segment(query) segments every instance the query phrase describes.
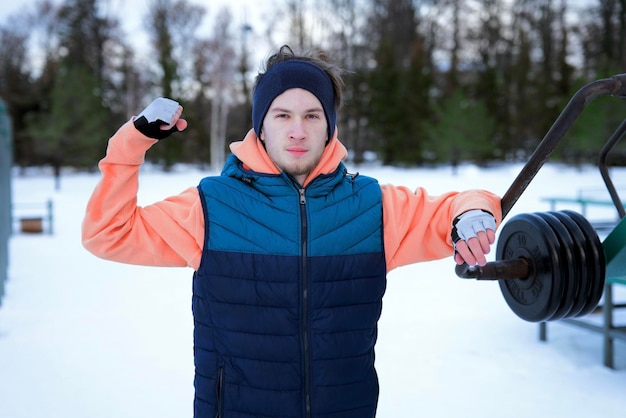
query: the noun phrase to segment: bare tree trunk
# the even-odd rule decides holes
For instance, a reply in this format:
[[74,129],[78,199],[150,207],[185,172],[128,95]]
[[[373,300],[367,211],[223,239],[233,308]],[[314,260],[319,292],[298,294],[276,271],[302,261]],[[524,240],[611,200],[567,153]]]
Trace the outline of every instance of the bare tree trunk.
[[220,101],[216,94],[212,99],[211,114],[210,142],[210,146],[211,152],[210,156],[211,162],[211,168],[214,170],[218,170],[221,165],[220,150],[219,144],[220,130],[220,120],[219,113]]
[[211,152],[211,168],[214,170],[218,170],[225,164],[225,150],[227,123],[228,111],[229,107],[227,103],[221,95],[215,95],[212,100],[211,119],[211,125],[210,134],[211,138],[210,142]]

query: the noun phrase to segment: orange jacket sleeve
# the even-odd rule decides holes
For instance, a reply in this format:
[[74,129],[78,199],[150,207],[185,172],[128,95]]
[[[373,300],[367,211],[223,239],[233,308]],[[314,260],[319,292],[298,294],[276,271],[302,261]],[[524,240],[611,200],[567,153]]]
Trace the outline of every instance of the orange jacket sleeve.
[[[177,195],[144,207],[137,206],[137,197],[139,168],[144,160],[145,152],[157,141],[144,136],[135,129],[132,122],[128,122],[110,139],[106,156],[100,161],[99,166],[102,176],[88,203],[82,229],[83,246],[96,255],[109,260],[133,264],[156,266],[189,266],[195,269],[199,267],[204,241],[204,216],[197,188],[192,187]],[[483,209],[491,212],[499,223],[501,219],[500,198],[488,192],[475,190],[463,192],[452,192],[439,196],[429,196],[424,189],[419,188],[414,192],[405,187],[386,185],[382,187],[383,199],[384,243],[388,270],[407,264],[438,259],[452,255],[453,247],[450,236],[453,218],[470,209]]]
[[133,124],[129,121],[121,127],[109,141],[106,156],[98,163],[102,177],[92,194],[88,202],[82,226],[82,240],[84,247],[97,256],[109,260],[132,264],[155,266],[189,266],[195,269],[199,266],[203,246],[204,232],[204,219],[198,192],[195,187],[191,187],[180,194],[144,207],[137,206],[137,197],[139,169],[144,160],[145,152],[157,141],[144,136],[134,128]]
[[472,190],[461,192],[451,192],[438,196],[429,196],[423,188],[419,188],[414,192],[408,188],[388,185],[382,185],[383,201],[384,242],[388,271],[400,266],[418,262],[434,260],[453,255],[453,244],[451,239],[452,221],[461,214],[472,209],[483,209],[493,214],[498,224],[501,220],[501,211],[500,198],[490,192],[479,190]]

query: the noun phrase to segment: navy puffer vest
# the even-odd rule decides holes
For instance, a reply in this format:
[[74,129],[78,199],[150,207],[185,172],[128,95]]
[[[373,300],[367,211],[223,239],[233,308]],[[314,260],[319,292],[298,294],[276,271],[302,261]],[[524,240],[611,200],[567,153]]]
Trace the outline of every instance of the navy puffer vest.
[[194,275],[193,290],[195,385],[194,416],[198,418],[321,417],[374,417],[378,398],[378,382],[374,366],[374,347],[386,280],[386,269],[383,246],[381,189],[377,182],[371,178],[349,175],[342,164],[334,174],[318,177],[305,189],[299,189],[287,175],[265,175],[242,169],[240,161],[231,155],[221,176],[204,178],[199,186],[206,222],[205,244],[200,266]]

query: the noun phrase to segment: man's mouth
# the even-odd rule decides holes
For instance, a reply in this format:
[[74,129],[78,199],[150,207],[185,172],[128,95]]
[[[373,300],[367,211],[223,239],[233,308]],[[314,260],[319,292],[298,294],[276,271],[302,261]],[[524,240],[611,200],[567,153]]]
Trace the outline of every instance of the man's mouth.
[[289,153],[295,156],[300,156],[304,155],[309,151],[305,148],[299,147],[291,147],[286,150],[289,152]]

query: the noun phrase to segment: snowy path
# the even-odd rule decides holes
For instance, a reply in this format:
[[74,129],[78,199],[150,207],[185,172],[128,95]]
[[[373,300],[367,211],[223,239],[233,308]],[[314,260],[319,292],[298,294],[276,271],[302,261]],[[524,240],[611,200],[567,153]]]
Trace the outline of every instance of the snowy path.
[[[64,177],[62,191],[53,192],[51,179],[38,175],[14,178],[14,202],[52,198],[55,203],[55,232],[54,236],[15,234],[10,241],[10,277],[0,312],[0,416],[8,418],[126,418],[191,417],[193,390],[191,295],[191,271],[186,269],[160,269],[124,265],[98,260],[80,246],[80,223],[86,200],[97,179],[96,175],[77,174]],[[390,273],[377,346],[377,364],[381,385],[379,417],[386,418],[542,418],[624,418],[626,414],[626,343],[616,343],[617,371],[602,367],[600,335],[557,323],[549,325],[549,344],[537,341],[537,325],[521,321],[507,309],[496,284],[457,279],[451,259],[401,268]],[[445,169],[432,171],[379,168],[361,171],[385,181],[415,187],[423,184],[432,192],[483,186],[502,194],[517,172],[517,166],[482,171],[468,166],[455,178]],[[573,194],[580,187],[601,187],[594,169],[578,171],[549,166],[517,206],[518,211],[549,210],[538,203],[538,197],[554,193]],[[173,194],[197,182],[202,174],[192,171],[167,175],[147,172],[142,179],[141,200],[145,203]],[[619,170],[617,180],[626,185],[626,170]]]

